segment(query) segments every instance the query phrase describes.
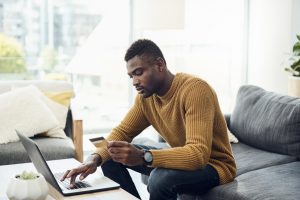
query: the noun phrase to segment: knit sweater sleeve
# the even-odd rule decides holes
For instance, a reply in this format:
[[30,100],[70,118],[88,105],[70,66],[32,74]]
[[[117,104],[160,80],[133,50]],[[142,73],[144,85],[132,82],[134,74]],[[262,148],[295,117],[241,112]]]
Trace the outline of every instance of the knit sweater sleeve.
[[[175,147],[167,149],[159,150],[152,150],[153,158],[153,167],[159,167],[175,169],[188,170],[194,170],[199,169],[203,167],[208,163],[210,156],[211,152],[213,129],[213,121],[215,109],[214,104],[214,96],[209,86],[202,82],[201,83],[197,82],[193,87],[187,89],[185,97],[183,100],[186,112],[185,111],[186,131],[186,141],[184,147]],[[181,135],[183,134],[177,133],[174,135]]]
[[[144,129],[150,125],[148,121],[143,112],[141,105],[141,97],[137,96],[134,104],[125,117],[117,127],[112,130],[112,131],[106,139],[109,141],[124,141],[131,142],[133,138],[143,131]],[[102,163],[109,159],[110,157],[107,148],[99,148],[94,152],[100,155],[102,159]]]

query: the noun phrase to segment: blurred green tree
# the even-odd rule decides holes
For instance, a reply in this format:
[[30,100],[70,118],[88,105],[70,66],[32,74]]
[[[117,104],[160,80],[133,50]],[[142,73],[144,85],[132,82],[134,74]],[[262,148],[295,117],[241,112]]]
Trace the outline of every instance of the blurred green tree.
[[21,73],[25,71],[26,69],[26,64],[24,56],[24,53],[20,44],[13,38],[7,36],[3,34],[0,34],[0,73]]

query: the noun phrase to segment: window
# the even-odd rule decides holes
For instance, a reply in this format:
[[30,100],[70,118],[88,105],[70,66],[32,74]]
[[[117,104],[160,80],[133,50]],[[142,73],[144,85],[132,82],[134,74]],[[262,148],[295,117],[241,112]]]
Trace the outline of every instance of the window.
[[[14,0],[0,2],[0,41],[5,41],[7,48],[14,49],[13,54],[5,54],[0,49],[0,79],[50,79],[69,80],[73,82],[76,94],[74,101],[74,110],[83,118],[85,132],[106,132],[119,123],[126,113],[136,94],[127,75],[124,58],[126,50],[131,42],[140,38],[149,38],[160,46],[165,56],[168,66],[172,72],[185,72],[195,74],[207,81],[216,90],[223,113],[231,111],[237,89],[243,82],[245,47],[245,1],[235,0],[208,0],[166,0],[162,1],[116,0],[107,1],[103,0],[68,0],[64,1],[56,0],[41,1],[37,0]],[[170,9],[170,13],[165,12]]]

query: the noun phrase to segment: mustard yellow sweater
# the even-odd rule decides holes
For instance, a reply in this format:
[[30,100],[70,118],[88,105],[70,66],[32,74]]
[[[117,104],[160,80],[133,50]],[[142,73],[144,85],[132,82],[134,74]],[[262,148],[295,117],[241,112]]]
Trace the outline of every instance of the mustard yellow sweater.
[[[134,105],[130,110],[122,122],[117,127],[113,129],[107,139],[110,141],[130,141],[147,127],[152,125],[168,143],[172,148],[160,150],[151,150],[153,157],[153,161],[152,166],[165,168],[187,170],[194,170],[203,168],[205,165],[210,164],[217,170],[220,178],[220,184],[224,184],[233,180],[236,174],[236,167],[227,133],[226,122],[220,109],[216,94],[212,88],[204,81],[199,78],[183,73],[178,73],[175,77],[169,90],[164,96],[153,95],[146,99],[138,94]],[[110,158],[107,149],[97,149],[96,151],[102,158],[104,162]]]

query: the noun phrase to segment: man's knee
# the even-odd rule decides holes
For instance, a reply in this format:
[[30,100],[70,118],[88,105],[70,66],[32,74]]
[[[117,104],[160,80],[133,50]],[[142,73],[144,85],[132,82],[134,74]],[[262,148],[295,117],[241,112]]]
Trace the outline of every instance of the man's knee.
[[109,173],[120,170],[121,166],[121,164],[113,161],[114,160],[110,160],[106,161],[103,165],[102,163],[101,167],[104,174]]
[[153,170],[152,171],[148,180],[148,188],[149,192],[154,191],[161,189],[169,188],[169,189],[173,187],[174,186],[174,182],[172,180],[176,179],[177,174],[175,170],[166,169],[162,168],[157,168]]

